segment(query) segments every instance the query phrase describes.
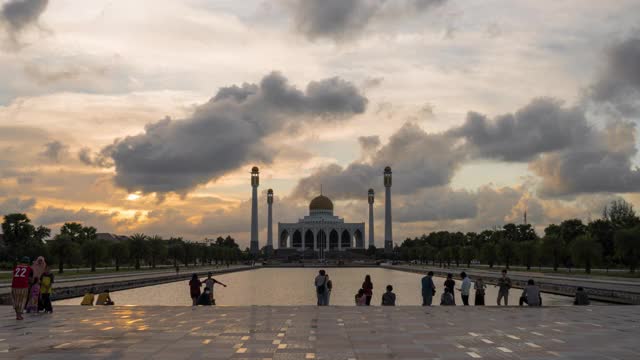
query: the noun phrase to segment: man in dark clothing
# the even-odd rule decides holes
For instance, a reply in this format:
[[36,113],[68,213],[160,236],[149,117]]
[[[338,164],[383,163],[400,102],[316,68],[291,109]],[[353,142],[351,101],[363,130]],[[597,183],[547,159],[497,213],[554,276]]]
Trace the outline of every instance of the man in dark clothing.
[[452,295],[453,299],[453,305],[455,305],[455,299],[454,292],[455,282],[452,278],[452,274],[450,272],[447,276],[447,279],[444,283],[445,289],[449,289],[449,293]]
[[578,287],[576,293],[574,303],[574,305],[590,305],[590,300],[588,295],[584,290],[582,287]]
[[205,288],[203,293],[199,296],[197,301],[197,305],[206,306],[210,306],[212,305],[212,301],[210,296],[210,292],[209,288]]
[[497,305],[500,306],[501,304],[501,299],[504,299],[504,306],[508,306],[509,291],[512,286],[512,283],[509,277],[507,277],[507,270],[503,268],[501,278],[498,279],[498,283],[497,285],[499,288],[497,300]]
[[383,294],[382,299],[382,306],[395,306],[396,298],[396,294],[391,291],[393,291],[393,287],[391,285],[387,285],[386,289],[386,293]]
[[431,271],[429,271],[427,276],[423,277],[421,281],[422,287],[422,295],[423,301],[422,306],[432,306],[433,297],[435,294],[435,289],[436,291],[435,285],[433,281],[433,277],[434,273]]

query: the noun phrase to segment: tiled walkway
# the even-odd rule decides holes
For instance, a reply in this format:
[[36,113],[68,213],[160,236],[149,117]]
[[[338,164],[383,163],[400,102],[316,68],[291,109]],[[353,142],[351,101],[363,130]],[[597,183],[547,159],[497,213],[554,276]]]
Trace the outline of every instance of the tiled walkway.
[[49,359],[203,359],[386,359],[640,359],[640,306],[521,308],[487,308],[357,307],[214,307],[210,308],[170,307],[96,307],[57,306],[55,314],[27,316],[24,322],[14,321],[10,307],[0,307],[0,358]]

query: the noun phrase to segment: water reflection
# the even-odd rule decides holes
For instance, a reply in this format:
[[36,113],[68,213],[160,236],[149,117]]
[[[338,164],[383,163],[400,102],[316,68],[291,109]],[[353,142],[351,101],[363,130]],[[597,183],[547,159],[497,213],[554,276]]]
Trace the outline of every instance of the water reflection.
[[[240,306],[255,305],[314,305],[316,301],[313,281],[319,269],[311,268],[295,268],[291,269],[273,268],[260,269],[221,275],[214,277],[229,286],[227,287],[215,286],[214,296],[218,305]],[[331,296],[331,305],[354,305],[354,296],[367,274],[371,275],[374,286],[372,305],[380,305],[382,294],[386,285],[391,284],[397,296],[397,305],[420,305],[422,301],[420,283],[422,275],[379,268],[326,268],[333,284],[333,290]],[[187,306],[192,304],[189,295],[188,280],[128,290],[111,292],[111,296],[118,305],[146,305]],[[544,305],[572,305],[573,298],[549,294],[542,295]],[[487,305],[496,305],[497,288],[488,284],[485,300]],[[444,287],[444,278],[433,278],[437,287],[437,293],[433,303],[438,303]],[[512,288],[509,299],[509,305],[517,305],[521,290]],[[68,299],[55,302],[59,305],[78,305],[81,299]],[[456,291],[456,304],[462,305],[460,292]],[[473,303],[474,294],[473,289],[469,301]],[[456,289],[460,287],[460,281],[456,279]]]

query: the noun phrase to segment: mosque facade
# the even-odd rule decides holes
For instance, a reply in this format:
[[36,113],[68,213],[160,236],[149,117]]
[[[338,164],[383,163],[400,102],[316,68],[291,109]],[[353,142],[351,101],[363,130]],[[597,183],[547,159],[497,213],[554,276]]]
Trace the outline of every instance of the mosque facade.
[[313,199],[309,205],[309,214],[295,223],[278,223],[278,249],[294,249],[299,251],[312,250],[318,252],[320,256],[326,251],[345,251],[349,249],[366,249],[365,240],[365,223],[347,223],[341,218],[333,214],[333,203],[328,197],[321,195]]

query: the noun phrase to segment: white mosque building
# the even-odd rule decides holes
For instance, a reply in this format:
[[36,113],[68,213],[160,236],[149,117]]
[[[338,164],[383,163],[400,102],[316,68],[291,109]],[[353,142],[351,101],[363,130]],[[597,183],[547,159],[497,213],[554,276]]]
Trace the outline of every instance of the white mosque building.
[[309,203],[309,214],[295,223],[278,223],[278,249],[294,249],[301,252],[307,249],[316,251],[320,257],[327,251],[345,251],[349,249],[366,249],[365,242],[365,223],[346,223],[342,218],[333,215],[333,203],[329,198],[320,194]]

